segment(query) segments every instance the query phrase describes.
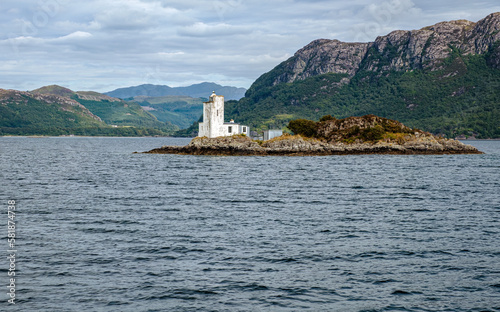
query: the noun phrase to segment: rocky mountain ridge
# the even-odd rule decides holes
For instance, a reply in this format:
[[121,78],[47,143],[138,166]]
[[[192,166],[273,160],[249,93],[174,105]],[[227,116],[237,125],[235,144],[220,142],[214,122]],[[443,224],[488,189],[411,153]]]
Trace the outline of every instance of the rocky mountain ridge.
[[301,119],[318,120],[321,116],[330,115],[339,118],[372,114],[402,122],[410,126],[447,137],[499,138],[500,98],[500,13],[494,13],[475,23],[463,20],[443,22],[416,30],[396,30],[369,43],[352,43],[335,40],[317,39],[296,52],[293,57],[279,64],[272,70],[260,76],[252,85],[241,100],[226,102],[226,113],[227,117],[249,125],[253,130],[284,129],[290,120]]
[[[500,11],[489,15],[476,23],[470,21],[462,20],[443,22],[417,30],[396,30],[385,36],[378,37],[374,42],[366,43],[349,43],[336,40],[320,39],[314,41],[296,52],[293,57],[279,65],[269,74],[273,75],[271,84],[289,83],[325,73],[333,73],[346,74],[346,82],[360,70],[377,71],[402,71],[416,69],[429,68],[434,70],[440,68],[440,62],[451,55],[454,49],[458,49],[464,55],[490,53],[489,59],[491,67],[500,68],[500,47],[497,43],[500,39]],[[267,81],[271,77],[264,77]]]

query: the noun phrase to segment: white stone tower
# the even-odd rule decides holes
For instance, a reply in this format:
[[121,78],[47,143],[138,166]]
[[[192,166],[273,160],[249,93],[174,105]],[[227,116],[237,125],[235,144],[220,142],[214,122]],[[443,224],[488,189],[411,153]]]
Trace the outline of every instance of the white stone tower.
[[199,136],[201,137],[205,136],[209,138],[213,138],[221,136],[225,136],[224,119],[224,96],[220,95],[216,95],[215,90],[210,97],[208,102],[203,102],[203,122],[199,124]]

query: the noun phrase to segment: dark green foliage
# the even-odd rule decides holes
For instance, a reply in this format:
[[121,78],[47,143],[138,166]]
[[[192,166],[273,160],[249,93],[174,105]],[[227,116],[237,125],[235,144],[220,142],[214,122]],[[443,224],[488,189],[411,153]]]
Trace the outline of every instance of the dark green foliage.
[[353,117],[342,119],[336,119],[330,116],[325,116],[321,118],[319,122],[303,119],[294,120],[289,123],[288,128],[296,134],[311,138],[317,138],[332,142],[342,142],[346,143],[363,142],[368,142],[375,143],[387,137],[391,138],[404,137],[409,134],[419,130],[409,128],[396,121],[383,118],[373,115],[366,115],[361,117]]
[[[330,114],[339,118],[372,114],[400,121],[408,126],[451,137],[462,135],[474,135],[478,138],[500,138],[500,70],[490,66],[492,53],[497,53],[495,46],[488,55],[461,55],[457,49],[452,49],[452,56],[444,61],[440,70],[415,69],[407,72],[359,71],[348,84],[343,85],[338,83],[345,75],[335,74],[320,75],[292,83],[284,83],[272,86],[269,82],[285,69],[277,67],[278,73],[269,72],[258,79],[247,92],[247,97],[225,106],[227,117],[249,125],[258,131],[273,127],[283,128],[290,120],[302,118],[317,120],[322,116]],[[373,54],[374,60],[382,66],[386,55]],[[388,49],[387,54],[393,53]]]
[[295,135],[301,135],[307,137],[312,137],[316,136],[317,128],[317,123],[313,121],[304,119],[296,119],[298,120],[293,120],[289,122],[288,127]]
[[382,126],[380,125],[374,125],[376,126],[372,127],[362,130],[358,137],[360,137],[362,141],[369,141],[374,142],[378,141],[382,139],[385,132]]
[[326,115],[322,117],[321,117],[319,121],[321,122],[331,120],[335,120],[337,119],[330,115]]
[[352,143],[358,140],[362,142],[377,142],[383,138],[385,132],[382,126],[378,125],[373,126],[375,127],[371,127],[363,129],[362,130],[359,126],[355,126],[349,129],[343,134],[343,142],[348,143]]

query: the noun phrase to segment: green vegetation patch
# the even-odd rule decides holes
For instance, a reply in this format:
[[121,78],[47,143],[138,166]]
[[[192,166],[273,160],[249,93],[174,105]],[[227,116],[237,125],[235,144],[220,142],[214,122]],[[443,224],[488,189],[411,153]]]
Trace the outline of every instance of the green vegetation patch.
[[411,134],[421,130],[408,128],[400,122],[379,117],[372,115],[368,115],[360,117],[353,117],[342,119],[337,119],[329,115],[323,117],[317,122],[305,119],[291,120],[288,127],[295,135],[299,135],[304,137],[322,139],[329,142],[360,143],[366,142],[375,143],[382,140],[391,141],[400,143]]
[[172,133],[179,128],[169,123],[161,122],[154,116],[148,112],[142,109],[140,105],[135,102],[115,101],[105,100],[95,101],[82,99],[77,96],[72,97],[109,125],[113,125],[121,127],[129,126],[139,128],[148,128],[155,129],[164,134]]

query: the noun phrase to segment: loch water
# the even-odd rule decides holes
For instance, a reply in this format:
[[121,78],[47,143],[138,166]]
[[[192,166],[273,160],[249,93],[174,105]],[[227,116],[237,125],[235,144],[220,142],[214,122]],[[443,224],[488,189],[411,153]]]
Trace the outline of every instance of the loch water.
[[[0,141],[0,193],[1,219],[0,296],[0,311],[354,311],[500,311],[500,141],[467,141],[486,153],[482,155],[401,156],[383,155],[310,157],[224,157],[134,154],[164,145],[185,145],[189,139],[161,138],[36,138],[2,137]],[[16,305],[8,304],[7,205],[8,200],[16,200]]]

